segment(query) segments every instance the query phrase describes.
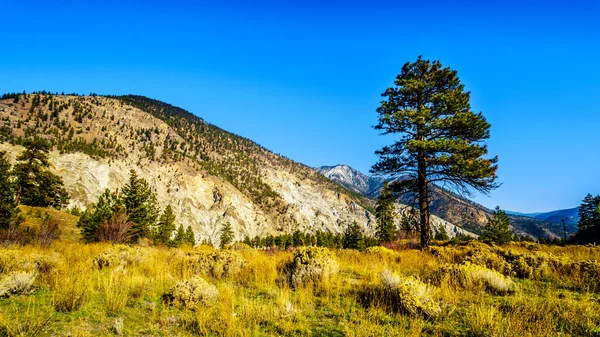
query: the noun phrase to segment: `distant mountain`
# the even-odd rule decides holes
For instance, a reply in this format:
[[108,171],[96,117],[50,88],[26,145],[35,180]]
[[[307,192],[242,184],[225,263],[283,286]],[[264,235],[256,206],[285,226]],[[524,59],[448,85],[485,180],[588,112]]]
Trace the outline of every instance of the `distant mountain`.
[[354,192],[367,196],[377,193],[378,194],[384,183],[384,179],[379,177],[369,176],[347,165],[343,165],[339,164],[334,166],[324,166],[315,168],[315,170],[330,179]]
[[576,225],[579,221],[578,207],[575,208],[558,210],[542,213],[529,214],[527,215],[541,220],[552,222],[560,223],[564,217],[565,223],[569,225]]
[[[430,209],[433,214],[463,229],[476,234],[482,234],[493,211],[464,197],[437,186],[432,186]],[[371,198],[376,198],[383,184],[383,178],[368,176],[346,165],[337,165],[335,166],[325,166],[315,169],[327,177],[351,190]],[[546,213],[537,214],[536,217],[513,213],[508,213],[514,231],[521,235],[527,235],[538,238],[549,238],[562,237],[562,225],[557,222],[561,220],[554,221],[556,216]],[[414,197],[413,195],[402,195],[398,201],[404,204],[411,204]],[[568,226],[567,230],[570,234],[577,229],[572,226]],[[548,214],[547,218],[541,216],[544,214]]]

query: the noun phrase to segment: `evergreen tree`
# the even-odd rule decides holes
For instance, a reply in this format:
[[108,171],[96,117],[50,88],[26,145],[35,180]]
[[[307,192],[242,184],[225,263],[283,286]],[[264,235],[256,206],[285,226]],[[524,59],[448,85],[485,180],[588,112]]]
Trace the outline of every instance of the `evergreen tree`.
[[377,220],[376,235],[377,239],[381,242],[388,242],[392,241],[394,237],[395,227],[393,215],[394,209],[394,200],[392,191],[389,188],[387,180],[382,189],[375,208],[376,220]]
[[376,152],[380,160],[372,167],[372,172],[377,174],[409,177],[397,184],[397,190],[402,193],[410,193],[416,196],[420,218],[421,249],[429,247],[430,237],[429,205],[430,201],[430,184],[441,183],[459,193],[469,194],[469,187],[481,192],[487,193],[498,186],[495,182],[497,166],[497,157],[489,159],[482,158],[488,153],[487,148],[483,141],[489,137],[490,125],[480,113],[474,113],[469,105],[470,93],[465,91],[455,71],[448,68],[443,68],[441,62],[424,60],[420,56],[415,63],[406,62],[395,81],[395,86],[388,89],[382,94],[385,99],[377,110],[379,123],[374,128],[385,134],[399,135],[399,139],[392,144]]
[[186,240],[186,233],[184,228],[181,224],[178,228],[174,238],[173,241],[172,240],[174,246],[181,246]]
[[17,191],[15,199],[17,204],[21,203],[28,206],[53,207],[59,209],[67,205],[70,197],[64,188],[62,179],[48,170],[50,164],[48,160],[48,154],[51,148],[50,144],[42,139],[37,138],[32,140],[27,140],[24,144],[26,148],[24,152],[17,157],[18,162],[14,168],[14,174],[16,177],[16,183]]
[[156,231],[154,237],[156,243],[163,244],[169,244],[174,231],[177,229],[175,223],[176,217],[170,205],[168,205],[165,209],[161,215],[157,225]]
[[600,219],[597,216],[597,210],[600,203],[600,195],[594,197],[590,194],[587,194],[578,209],[578,213],[580,218],[578,224],[578,231],[584,231],[596,225]]
[[348,249],[353,249],[362,251],[365,247],[365,244],[362,232],[360,226],[355,222],[354,222],[348,226],[344,234],[343,243],[343,248]]
[[185,233],[185,242],[193,246],[195,246],[196,242],[195,239],[195,235],[191,226],[188,226]]
[[129,181],[123,188],[123,201],[129,216],[129,220],[135,224],[132,230],[132,239],[134,242],[143,237],[148,237],[150,233],[150,229],[154,226],[157,220],[159,211],[156,196],[146,180],[138,177],[135,171],[131,169]]
[[600,238],[600,196],[593,196],[589,193],[584,199],[578,210],[580,218],[578,225],[578,232],[576,233],[575,240],[581,243],[596,243]]
[[9,227],[11,221],[17,210],[15,203],[14,187],[11,178],[11,166],[6,155],[6,152],[0,150],[0,229],[5,229]]
[[85,242],[97,242],[98,240],[97,234],[98,228],[103,221],[109,221],[116,214],[124,211],[122,206],[122,202],[118,197],[116,193],[112,192],[108,189],[106,189],[96,204],[90,206],[81,216],[78,222],[77,226],[81,228],[81,233]]
[[415,231],[417,231],[418,227],[415,222],[415,220],[413,216],[409,214],[403,214],[400,220],[400,230],[405,233],[406,237],[411,237]]
[[513,239],[513,234],[510,230],[510,221],[506,213],[497,206],[490,220],[487,227],[485,232],[482,236],[482,239],[491,241],[497,244],[503,244],[507,243]]
[[436,240],[443,241],[449,240],[449,236],[444,226],[440,225],[437,229],[434,239]]
[[223,227],[220,232],[220,247],[223,248],[232,243],[234,239],[234,234],[230,223],[228,221]]

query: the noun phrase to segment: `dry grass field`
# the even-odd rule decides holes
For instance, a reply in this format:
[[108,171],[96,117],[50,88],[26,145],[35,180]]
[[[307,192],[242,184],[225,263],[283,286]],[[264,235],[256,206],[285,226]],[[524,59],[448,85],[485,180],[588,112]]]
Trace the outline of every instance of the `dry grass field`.
[[[205,246],[177,248],[78,243],[74,217],[66,214],[52,214],[61,217],[62,236],[48,247],[33,246],[9,246],[0,249],[0,336],[106,336],[113,335],[136,336],[446,336],[600,336],[600,249],[587,246],[550,246],[527,243],[515,243],[500,247],[475,242],[434,246],[427,252],[411,249],[393,250],[381,247],[371,248],[364,252],[308,247],[302,247],[292,251],[256,250],[239,243],[221,251]],[[38,209],[23,209],[28,224],[35,225]]]

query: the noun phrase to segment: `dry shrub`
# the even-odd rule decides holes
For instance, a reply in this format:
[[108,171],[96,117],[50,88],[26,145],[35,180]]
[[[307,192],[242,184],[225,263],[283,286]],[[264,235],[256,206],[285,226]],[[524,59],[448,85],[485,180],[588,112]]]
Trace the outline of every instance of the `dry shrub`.
[[399,263],[400,262],[400,258],[399,254],[395,251],[391,249],[383,247],[384,246],[374,246],[366,249],[365,252],[369,254],[375,255],[382,259]]
[[441,313],[441,309],[439,305],[433,298],[433,292],[434,288],[424,283],[414,276],[401,276],[388,270],[384,270],[381,275],[381,283],[379,295],[379,301],[389,309],[395,312],[403,312],[412,315],[421,315],[427,317],[436,317]]
[[108,267],[114,267],[118,266],[125,267],[134,264],[138,264],[146,259],[147,255],[143,249],[139,248],[135,249],[125,245],[114,245],[95,257],[92,264],[99,269],[102,269]]
[[53,253],[48,255],[34,254],[27,255],[19,254],[13,250],[0,250],[0,275],[21,272],[33,273],[38,276],[38,280],[45,282],[56,269],[56,266],[61,262],[61,256],[57,253]]
[[22,226],[23,218],[21,215],[13,217],[11,220],[8,227],[0,230],[0,244],[5,245],[23,245],[31,241],[31,231],[29,231],[29,228]]
[[19,253],[19,251],[10,249],[0,249],[0,274],[4,274],[19,269],[21,263],[22,263],[21,259],[22,253]]
[[519,253],[512,250],[488,245],[484,243],[472,241],[463,246],[453,247],[449,246],[445,247],[432,247],[430,251],[432,255],[436,256],[440,262],[460,264],[466,262],[485,267],[497,271],[506,276],[530,279],[541,279],[548,276],[550,271],[548,262],[549,258],[548,254],[539,252],[531,253]]
[[440,284],[444,282],[466,289],[481,289],[499,295],[503,295],[510,294],[515,292],[515,284],[511,279],[496,271],[485,267],[468,262],[459,265],[453,264],[447,264],[442,266],[432,274],[430,279],[436,284]]
[[283,267],[282,279],[288,283],[293,288],[311,282],[316,285],[326,282],[338,272],[339,268],[338,264],[334,259],[331,253],[327,248],[319,247],[300,247],[295,251],[291,261],[285,264]]
[[38,229],[36,234],[35,241],[38,244],[42,247],[49,247],[53,241],[54,241],[58,238],[60,234],[59,225],[59,219],[53,217],[50,218],[46,218],[43,222]]
[[0,279],[0,298],[5,298],[9,297],[13,295],[28,294],[32,292],[34,287],[33,287],[37,274],[34,272],[15,272],[5,276]]
[[215,302],[219,295],[217,288],[199,276],[193,276],[191,279],[177,283],[168,293],[163,296],[163,301],[169,304],[182,306],[189,309],[195,309],[203,305],[209,305]]
[[110,219],[104,221],[98,226],[97,231],[97,237],[100,242],[110,242],[118,244],[128,243],[131,239],[131,229],[134,225],[134,223],[130,221],[126,213],[120,212],[112,215]]
[[191,275],[200,274],[218,279],[231,277],[239,274],[244,264],[244,261],[240,255],[234,252],[226,250],[221,250],[219,251],[202,252],[194,251],[189,253],[182,257],[179,262],[184,275]]

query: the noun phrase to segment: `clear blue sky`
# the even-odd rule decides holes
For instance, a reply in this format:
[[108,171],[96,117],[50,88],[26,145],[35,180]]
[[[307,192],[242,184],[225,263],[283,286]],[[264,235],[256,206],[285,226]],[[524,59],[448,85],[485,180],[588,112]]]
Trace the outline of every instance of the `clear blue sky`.
[[499,155],[499,176],[504,185],[489,196],[474,197],[486,206],[525,212],[543,211],[577,206],[587,192],[600,193],[600,4],[596,1],[504,1],[493,4],[483,1],[378,2],[374,1],[288,1],[206,2],[173,0],[128,2],[100,1],[83,4],[79,1],[0,1],[2,39],[0,43],[0,92],[43,90],[107,94],[141,94],[180,106],[225,129],[250,138],[274,151],[311,166],[345,163],[365,172],[377,161],[373,151],[390,142],[373,131],[380,94],[390,85],[404,62],[415,60],[419,54],[454,68],[472,94],[472,108],[483,112],[492,125],[489,152]]

